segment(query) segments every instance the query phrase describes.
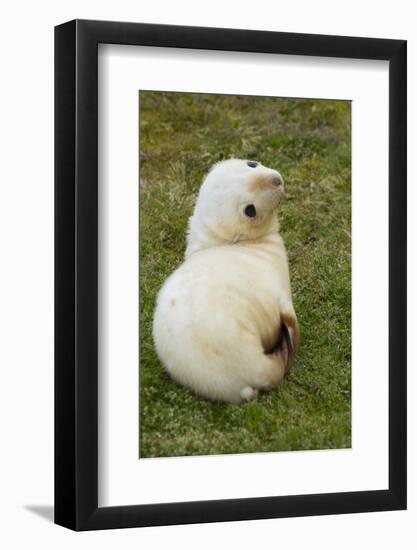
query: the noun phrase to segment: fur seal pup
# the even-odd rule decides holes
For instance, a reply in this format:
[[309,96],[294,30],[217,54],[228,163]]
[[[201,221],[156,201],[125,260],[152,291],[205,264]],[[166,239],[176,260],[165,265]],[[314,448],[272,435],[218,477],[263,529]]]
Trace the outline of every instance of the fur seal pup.
[[279,233],[276,209],[284,191],[283,179],[278,172],[254,161],[231,159],[215,164],[202,184],[193,214],[189,221],[185,260],[166,281],[159,292],[153,322],[153,336],[158,356],[172,378],[205,398],[232,403],[239,403],[255,399],[259,390],[269,390],[278,384],[291,367],[299,340],[299,329],[292,301],[287,256],[283,240]]

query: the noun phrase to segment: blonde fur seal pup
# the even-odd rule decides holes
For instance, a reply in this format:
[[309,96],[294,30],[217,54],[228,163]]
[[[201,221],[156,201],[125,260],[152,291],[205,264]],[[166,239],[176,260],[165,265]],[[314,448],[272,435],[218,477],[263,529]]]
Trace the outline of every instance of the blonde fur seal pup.
[[185,261],[166,281],[158,295],[153,324],[153,336],[158,356],[173,379],[205,398],[233,403],[238,403],[256,398],[259,390],[269,390],[278,384],[291,367],[299,340],[299,329],[292,301],[287,255],[282,238],[279,234],[276,209],[283,194],[283,180],[279,172],[252,161],[232,159],[215,164],[202,184],[193,214],[189,221]]

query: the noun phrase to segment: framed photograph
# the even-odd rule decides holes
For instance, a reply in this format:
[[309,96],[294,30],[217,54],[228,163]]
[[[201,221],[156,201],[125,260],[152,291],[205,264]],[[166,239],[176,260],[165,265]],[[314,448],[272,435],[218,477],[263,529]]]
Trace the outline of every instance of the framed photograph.
[[86,530],[406,509],[406,41],[395,40],[77,20],[55,27],[55,523],[76,530]]

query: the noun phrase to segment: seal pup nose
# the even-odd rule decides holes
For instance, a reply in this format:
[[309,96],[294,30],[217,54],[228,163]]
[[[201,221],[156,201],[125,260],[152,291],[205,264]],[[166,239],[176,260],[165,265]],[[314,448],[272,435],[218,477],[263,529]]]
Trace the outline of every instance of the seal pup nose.
[[283,184],[283,178],[279,175],[275,176],[273,176],[272,180],[272,184],[277,187],[282,186]]

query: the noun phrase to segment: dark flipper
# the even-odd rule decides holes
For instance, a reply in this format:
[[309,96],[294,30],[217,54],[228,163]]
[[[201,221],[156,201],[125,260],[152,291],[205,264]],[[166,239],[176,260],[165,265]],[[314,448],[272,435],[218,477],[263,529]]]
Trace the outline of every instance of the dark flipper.
[[281,314],[281,324],[278,342],[272,351],[272,353],[281,355],[285,366],[285,374],[287,374],[291,368],[299,345],[299,328],[295,316],[291,315]]

